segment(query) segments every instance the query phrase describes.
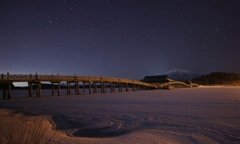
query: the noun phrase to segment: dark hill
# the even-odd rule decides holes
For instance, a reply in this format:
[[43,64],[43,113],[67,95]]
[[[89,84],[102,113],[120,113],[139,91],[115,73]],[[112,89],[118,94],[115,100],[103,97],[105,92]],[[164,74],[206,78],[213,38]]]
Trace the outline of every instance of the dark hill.
[[204,85],[240,85],[240,74],[234,73],[218,72],[214,72],[206,75],[203,75],[199,77],[193,79],[193,82],[196,83]]

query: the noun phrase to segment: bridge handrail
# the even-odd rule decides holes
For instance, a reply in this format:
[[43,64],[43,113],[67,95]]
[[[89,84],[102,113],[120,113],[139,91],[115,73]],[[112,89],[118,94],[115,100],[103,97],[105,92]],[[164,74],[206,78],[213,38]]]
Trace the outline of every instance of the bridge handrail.
[[40,74],[42,75],[37,74],[12,74],[6,73],[8,74],[1,74],[0,81],[1,82],[5,81],[20,82],[39,81],[74,81],[93,82],[93,81],[100,82],[109,82],[120,83],[133,84],[137,84],[147,86],[154,86],[148,83],[136,80],[127,79],[123,78],[108,77],[96,76],[86,76],[68,75],[58,75],[60,74],[54,75],[52,74],[48,75],[44,74],[46,75]]
[[[109,77],[95,76],[79,76],[75,74],[76,75],[58,75],[60,74],[52,75],[54,74],[46,75],[40,75],[36,73],[37,74],[12,74],[6,73],[8,74],[1,74],[0,78],[0,82],[12,81],[13,82],[24,82],[39,81],[62,82],[60,81],[78,82],[82,81],[83,82],[103,82],[118,83],[133,84],[147,86],[156,88],[158,84],[148,83],[141,81],[128,79],[122,78]],[[187,84],[183,82],[177,81],[172,81],[167,84],[179,84],[184,85],[188,87],[192,85],[191,84]]]

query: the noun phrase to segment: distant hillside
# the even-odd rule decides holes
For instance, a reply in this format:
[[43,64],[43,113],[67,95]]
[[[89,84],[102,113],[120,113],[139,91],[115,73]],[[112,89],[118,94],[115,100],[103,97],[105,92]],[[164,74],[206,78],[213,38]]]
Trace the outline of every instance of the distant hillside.
[[193,82],[196,83],[204,85],[240,85],[240,74],[234,73],[218,72],[214,72],[206,75],[203,75],[199,77],[193,79]]
[[198,77],[202,75],[195,73],[194,73],[187,70],[179,69],[175,68],[173,69],[164,73],[167,75],[168,75],[169,78],[175,80],[180,81],[184,81],[188,80],[192,81],[192,79]]

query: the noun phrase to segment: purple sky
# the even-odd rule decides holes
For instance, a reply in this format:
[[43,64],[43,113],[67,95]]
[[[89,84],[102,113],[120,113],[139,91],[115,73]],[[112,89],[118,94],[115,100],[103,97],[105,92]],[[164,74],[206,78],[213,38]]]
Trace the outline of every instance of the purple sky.
[[174,68],[178,68],[202,74],[219,71],[224,72],[233,72],[240,73],[240,1],[236,0],[160,0],[60,0],[6,0],[0,2],[0,73],[6,73],[8,72],[17,74],[21,73],[58,74],[67,74],[90,75],[129,78],[132,79],[141,79],[146,75],[159,75]]

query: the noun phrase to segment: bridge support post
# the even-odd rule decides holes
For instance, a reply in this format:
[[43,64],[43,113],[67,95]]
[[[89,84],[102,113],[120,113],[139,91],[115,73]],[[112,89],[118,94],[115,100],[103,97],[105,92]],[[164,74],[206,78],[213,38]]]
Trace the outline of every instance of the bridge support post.
[[58,96],[60,96],[60,81],[58,84]]
[[128,92],[128,83],[126,83],[126,92]]
[[3,98],[4,99],[11,99],[11,87],[12,83],[7,83],[0,85],[2,86]]
[[136,85],[132,84],[132,91],[135,91],[135,86]]
[[41,98],[41,82],[37,82],[39,83],[36,83],[37,89],[37,97],[40,98]]
[[69,82],[67,82],[67,95],[71,95],[71,83]]
[[115,92],[115,83],[111,83],[111,92]]
[[75,95],[79,95],[80,93],[79,82],[75,82]]
[[103,84],[102,82],[100,88],[101,86],[101,93],[103,93]]
[[31,98],[33,93],[32,83],[28,83],[28,97]]
[[32,97],[34,93],[36,94],[37,98],[41,98],[41,82],[28,82],[28,97]]
[[110,83],[110,92],[113,93],[114,91],[114,84],[112,83]]
[[122,83],[119,83],[119,92],[122,92]]
[[8,84],[8,99],[11,99],[11,87],[12,83]]
[[52,82],[52,96],[54,96],[54,94],[56,91],[54,84],[55,83],[57,83],[57,92],[59,97],[60,95],[60,82]]
[[89,82],[89,94],[93,93],[91,91],[91,82]]
[[92,89],[92,93],[95,94],[96,92],[96,82],[93,82],[92,87],[93,85]]
[[83,94],[85,94],[85,83],[83,81]]
[[108,84],[104,83],[104,92],[105,94],[107,90],[107,86],[106,85]]
[[113,86],[111,82],[110,84],[110,91],[112,94],[113,90]]
[[120,92],[123,92],[123,88],[122,90],[123,86],[121,82],[120,87]]
[[54,83],[52,81],[52,96],[54,96],[55,88],[54,87]]
[[115,83],[113,83],[113,92],[115,92]]
[[95,93],[97,93],[98,87],[97,82],[95,82]]

